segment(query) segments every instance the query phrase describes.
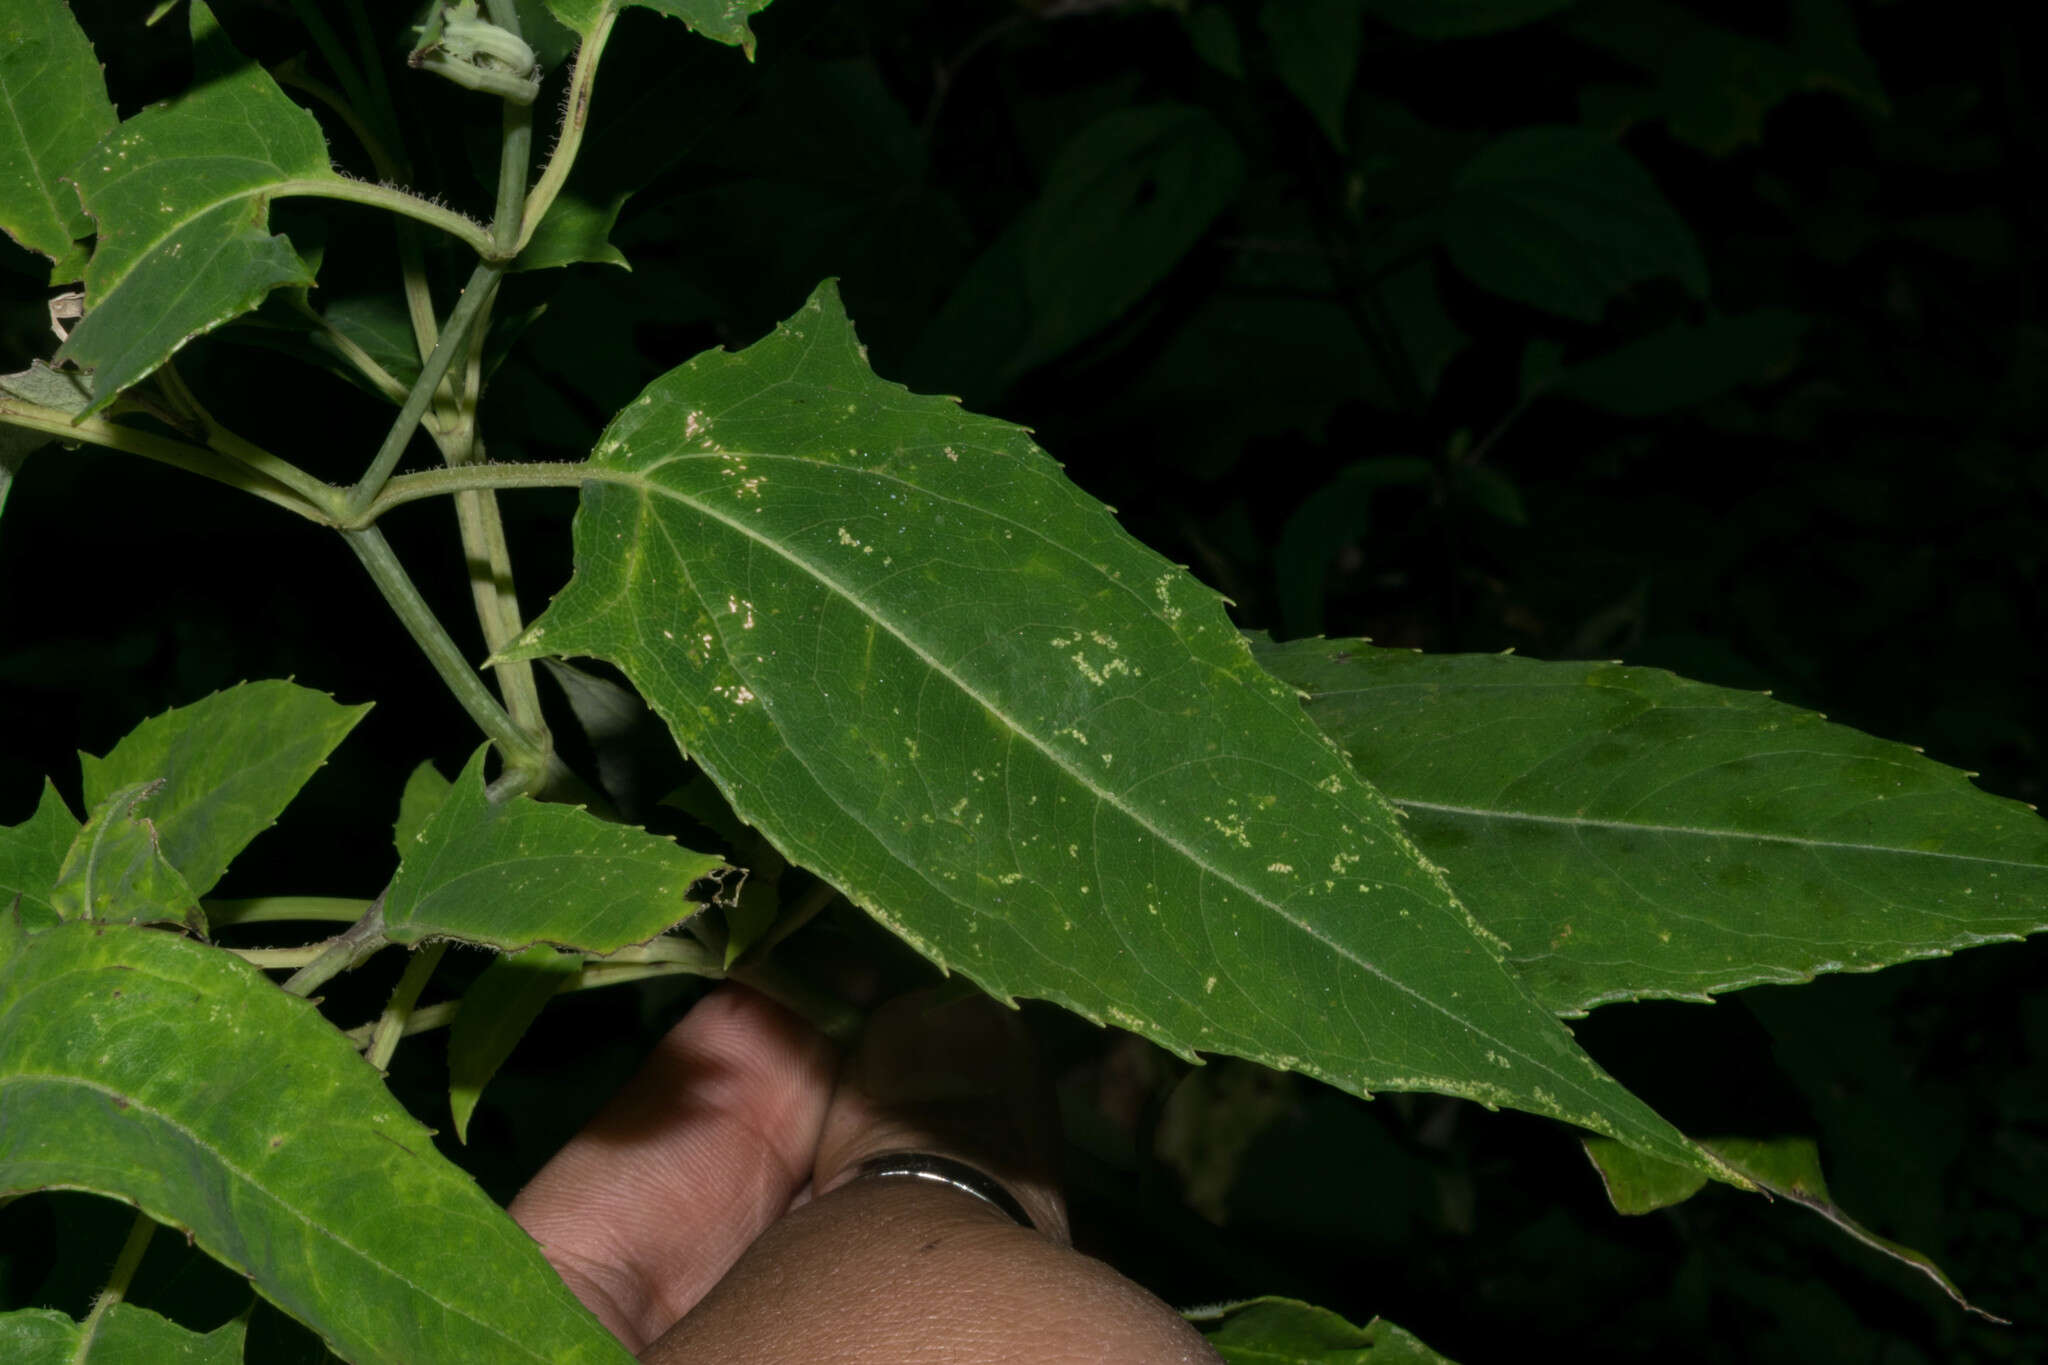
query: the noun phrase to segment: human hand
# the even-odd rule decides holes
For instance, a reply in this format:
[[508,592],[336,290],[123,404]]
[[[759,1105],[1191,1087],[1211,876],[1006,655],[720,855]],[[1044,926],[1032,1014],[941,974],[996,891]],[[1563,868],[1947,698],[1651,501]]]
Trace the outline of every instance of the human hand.
[[[927,992],[893,1001],[875,1013],[858,1048],[842,1064],[831,1044],[807,1024],[757,994],[729,984],[708,996],[666,1036],[628,1086],[536,1176],[511,1207],[573,1290],[645,1362],[908,1364],[912,1362],[1210,1362],[1218,1357],[1176,1313],[1105,1265],[1070,1249],[1064,1202],[1054,1173],[1050,1099],[1015,1014],[983,998],[938,1005]],[[861,1176],[869,1157],[908,1150],[954,1158],[998,1180],[1034,1224],[1026,1229],[992,1203],[944,1182]]]

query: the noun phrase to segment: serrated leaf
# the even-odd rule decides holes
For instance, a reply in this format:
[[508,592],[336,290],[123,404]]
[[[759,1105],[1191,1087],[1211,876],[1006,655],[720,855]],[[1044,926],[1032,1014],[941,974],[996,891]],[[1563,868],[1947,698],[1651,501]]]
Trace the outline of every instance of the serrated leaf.
[[139,814],[139,808],[152,803],[164,786],[162,779],[120,787],[98,802],[73,840],[49,894],[49,902],[60,919],[137,922],[169,920],[204,934],[205,922],[197,894],[161,852],[159,834],[151,818]]
[[[1807,1138],[1748,1139],[1722,1138],[1701,1142],[1763,1191],[1814,1212],[1857,1241],[1926,1277],[1966,1310],[1995,1322],[2005,1321],[1970,1303],[1950,1278],[1926,1254],[1876,1235],[1852,1218],[1833,1201],[1822,1174],[1817,1145]],[[1699,1175],[1603,1139],[1591,1138],[1583,1143],[1617,1211],[1637,1215],[1680,1203],[1698,1193],[1706,1183]]]
[[549,1001],[582,966],[583,956],[541,946],[498,957],[465,992],[450,1031],[448,1050],[451,1114],[458,1139],[467,1142],[467,1126],[484,1088]]
[[427,760],[418,765],[409,777],[401,794],[399,810],[394,826],[394,846],[402,860],[417,842],[434,814],[446,800],[454,785],[439,773],[432,761]]
[[630,826],[606,823],[576,807],[538,803],[522,796],[494,805],[488,799],[482,777],[487,746],[478,749],[415,841],[405,847],[403,860],[384,901],[385,937],[400,944],[452,938],[514,952],[541,943],[599,954],[653,939],[702,908],[685,898],[692,884],[723,869],[720,858],[684,849],[673,841]]
[[116,125],[117,117],[90,42],[65,5],[54,0],[33,0],[0,10],[0,227],[24,247],[53,259],[52,286],[76,280],[75,266],[84,259],[73,244],[93,230],[66,175]]
[[1763,982],[1799,982],[1826,971],[1871,969],[2048,929],[2048,823],[2023,804],[1978,792],[1961,772],[1762,695],[1696,683],[1658,670],[1603,663],[1543,663],[1502,655],[1421,655],[1354,642],[1302,641],[1257,649],[1264,666],[1308,694],[1307,711],[1408,817],[1405,828],[1428,855],[1452,868],[1458,892],[1482,923],[1509,943],[1508,960],[1536,999],[1567,1015],[1620,999],[1696,998]]
[[580,36],[588,37],[603,12],[642,7],[679,20],[696,33],[726,45],[741,47],[751,61],[754,54],[755,38],[748,23],[751,16],[767,8],[771,0],[546,0],[549,9],[560,22]]
[[547,1265],[535,1243],[462,1172],[437,1153],[428,1131],[398,1106],[363,1059],[314,1009],[233,956],[168,933],[131,926],[71,923],[28,935],[0,931],[0,1194],[69,1187],[117,1197],[189,1235],[210,1255],[251,1278],[262,1295],[315,1330],[356,1365],[463,1365],[467,1362],[625,1362],[629,1357]]
[[1628,416],[1652,416],[1690,406],[1781,373],[1795,360],[1810,318],[1786,310],[1766,309],[1744,315],[1715,319],[1696,326],[1679,324],[1572,367],[1554,379],[1554,392],[1611,413]]
[[192,0],[191,27],[199,78],[187,94],[125,120],[72,172],[99,236],[84,276],[87,311],[57,355],[95,371],[94,411],[156,368],[186,341],[258,306],[269,291],[286,284],[311,285],[314,274],[285,238],[268,233],[269,197],[293,182],[333,180],[323,135],[315,118],[286,97],[267,73],[236,54],[201,0]]
[[370,705],[344,706],[325,694],[285,681],[267,680],[240,684],[143,722],[102,758],[81,754],[86,805],[98,807],[117,789],[136,783],[164,781],[148,810],[166,857],[200,896],[211,890],[233,858],[269,826],[367,711]]
[[52,1309],[26,1309],[0,1315],[0,1359],[12,1365],[241,1365],[247,1321],[238,1317],[202,1335],[144,1308],[121,1301],[110,1306],[89,1328]]
[[1445,239],[1453,264],[1476,284],[1499,295],[1581,321],[1597,323],[1608,300],[1627,287],[1658,277],[1676,277],[1692,294],[1703,296],[1707,289],[1706,265],[1689,227],[1666,200],[1643,168],[1621,148],[1582,129],[1538,126],[1507,134],[1474,157],[1460,173],[1445,219]]
[[16,826],[0,828],[0,919],[17,904],[24,923],[30,928],[43,927],[62,918],[52,900],[52,892],[70,848],[81,826],[53,785],[46,778],[39,804],[30,819]]
[[1340,149],[1345,147],[1344,113],[1361,54],[1362,7],[1354,0],[1266,0],[1258,17],[1272,52],[1275,70],[1284,84],[1309,111],[1332,143]]
[[1229,1365],[1454,1365],[1405,1330],[1378,1317],[1359,1328],[1334,1312],[1282,1297],[1264,1297],[1243,1302],[1187,1311],[1184,1315],[1202,1330],[1207,1341]]
[[1029,994],[1140,1032],[1183,1054],[1218,1050],[1314,1075],[1354,1091],[1425,1088],[1533,1110],[1618,1133],[1684,1162],[1694,1149],[1597,1068],[1519,989],[1435,870],[1416,856],[1388,805],[1354,778],[1286,689],[1259,670],[1213,594],[1129,537],[1016,428],[875,378],[829,283],[791,321],[745,352],[704,354],[653,383],[606,431],[585,471],[572,583],[504,657],[594,655],[620,666],[740,816],[940,965],[962,971],[1000,998]]

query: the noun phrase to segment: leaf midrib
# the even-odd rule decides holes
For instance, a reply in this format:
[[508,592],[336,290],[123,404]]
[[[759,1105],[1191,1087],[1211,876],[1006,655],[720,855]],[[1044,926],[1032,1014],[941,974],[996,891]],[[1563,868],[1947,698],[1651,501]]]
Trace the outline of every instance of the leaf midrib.
[[1502,820],[1577,828],[1593,828],[1635,833],[1680,835],[1691,837],[1777,843],[1835,851],[1876,853],[1902,857],[1929,858],[2015,868],[2033,872],[2048,870],[2042,863],[1969,854],[1904,848],[1896,846],[1729,829],[1572,816],[1468,806],[1406,798],[1389,793],[1388,799],[1403,810],[1420,810],[1484,820]]
[[[791,549],[698,500],[646,477],[654,470],[678,462],[732,458],[790,461],[871,478],[885,478],[983,517],[1001,515],[876,470],[852,470],[844,466],[785,453],[724,451],[713,453],[684,452],[660,458],[646,471],[590,464],[587,476],[633,488],[645,495],[663,497],[724,526],[798,568],[861,612],[1011,731],[1047,757],[1078,784],[1192,863],[1382,982],[1563,1082],[1597,1113],[1609,1108],[1584,1090],[1576,1077],[1490,1032],[1332,939],[1234,876],[1195,855],[1194,849],[1094,782],[1085,768],[1077,767],[988,700],[844,584]],[[1547,1019],[1540,1008],[1531,1002],[1533,1016]],[[1502,967],[1501,975],[1512,986],[1515,979]],[[1052,546],[1040,531],[1025,528]],[[1069,547],[1054,546],[1071,556]]]

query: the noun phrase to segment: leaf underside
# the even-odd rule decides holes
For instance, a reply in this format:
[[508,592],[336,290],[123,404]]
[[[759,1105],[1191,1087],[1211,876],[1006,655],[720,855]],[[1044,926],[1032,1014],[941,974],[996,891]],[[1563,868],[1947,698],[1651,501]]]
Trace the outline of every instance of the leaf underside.
[[1504,655],[1434,656],[1340,641],[1309,640],[1258,648],[1260,663],[1307,694],[1306,711],[1407,816],[1406,829],[1428,855],[1454,868],[1458,892],[1479,920],[1508,943],[1507,959],[1535,998],[1562,1015],[1641,997],[1698,999],[1751,984],[1802,982],[1823,971],[1868,970],[2048,929],[2048,823],[2024,804],[1979,792],[1964,773],[1768,697],[1609,663],[1545,663]]
[[1353,1091],[1424,1088],[1554,1115],[1692,1163],[1705,1159],[1591,1062],[1500,966],[1490,943],[1402,834],[1395,815],[1303,717],[1294,693],[1259,670],[1212,593],[1129,537],[1017,429],[875,378],[829,284],[791,321],[745,352],[705,354],[657,381],[610,426],[594,454],[576,523],[576,577],[505,658],[587,654],[619,665],[742,817],[940,965],[961,970],[998,997],[1033,995],[1142,1033],[1181,1053],[1218,1050],[1314,1075]]

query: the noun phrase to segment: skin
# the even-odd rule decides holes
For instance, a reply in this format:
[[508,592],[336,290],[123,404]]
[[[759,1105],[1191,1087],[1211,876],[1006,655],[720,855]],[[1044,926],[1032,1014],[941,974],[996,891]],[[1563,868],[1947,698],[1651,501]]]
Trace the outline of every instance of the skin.
[[[705,999],[667,1035],[629,1085],[533,1179],[510,1209],[583,1302],[644,1362],[718,1361],[730,1365],[979,1365],[1113,1361],[1144,1365],[1221,1360],[1171,1308],[1069,1243],[1064,1201],[1054,1176],[1050,1097],[1014,1013],[983,999],[940,1005],[927,995],[907,997],[878,1010],[858,1050],[843,1060],[817,1031],[759,995],[729,984]],[[1038,1230],[1025,1229],[976,1196],[919,1180],[852,1178],[865,1157],[907,1149],[948,1154],[1000,1179],[1026,1208]]]

